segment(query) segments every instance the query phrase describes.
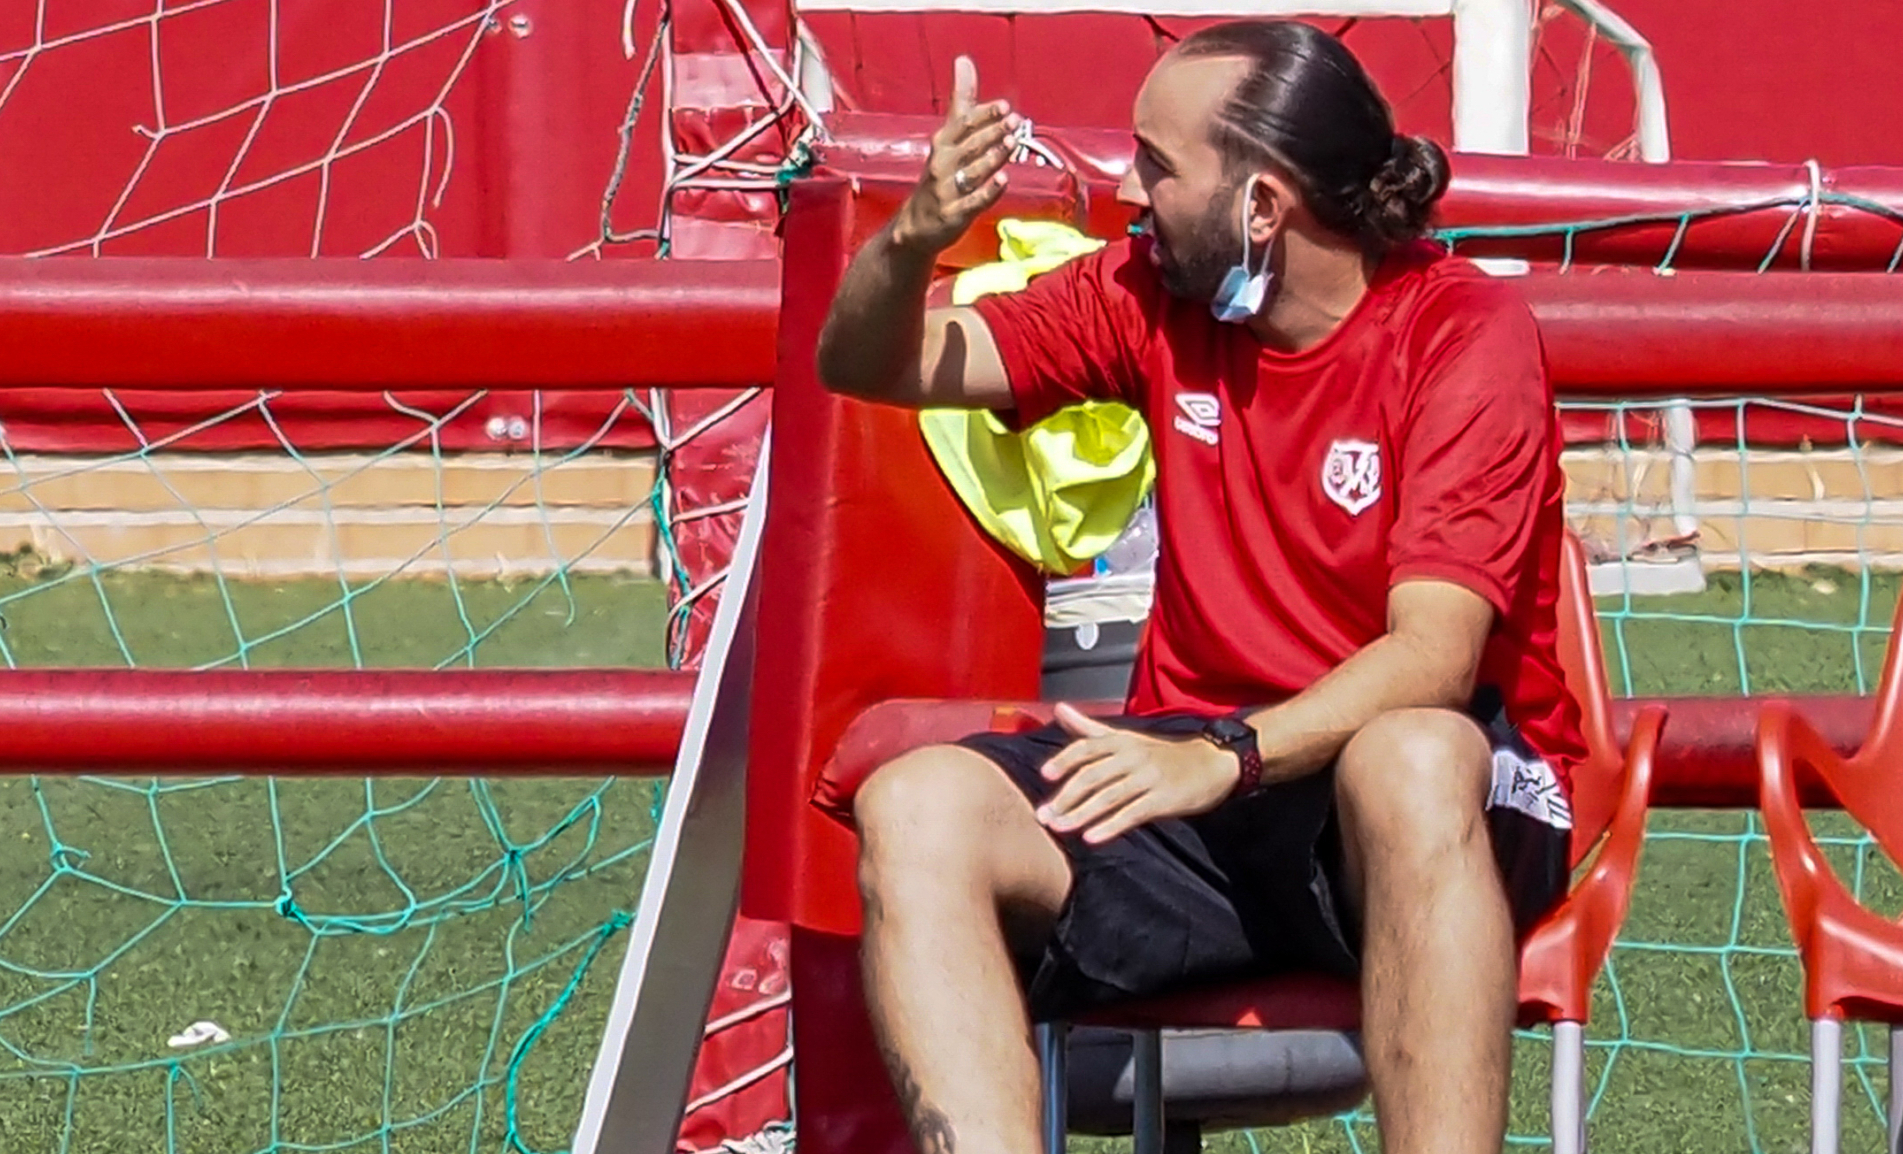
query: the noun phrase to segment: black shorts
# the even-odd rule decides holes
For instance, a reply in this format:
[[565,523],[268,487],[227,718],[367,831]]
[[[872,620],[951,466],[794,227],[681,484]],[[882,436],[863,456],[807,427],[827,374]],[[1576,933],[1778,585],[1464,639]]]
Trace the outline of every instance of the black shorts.
[[[1332,768],[1292,781],[1275,784],[1197,817],[1152,822],[1110,842],[1092,847],[1074,833],[1055,838],[1070,857],[1072,890],[1045,944],[1024,946],[1016,961],[1035,1021],[1072,1017],[1091,1008],[1203,985],[1292,972],[1325,973],[1351,978],[1358,974],[1359,932],[1347,912]],[[1563,895],[1569,878],[1570,810],[1551,770],[1495,709],[1475,711],[1495,751],[1494,784],[1486,815],[1517,933],[1523,935]],[[1035,806],[1052,790],[1039,774],[1042,764],[1072,739],[1054,724],[1025,734],[977,733],[957,743],[997,763]],[[1192,734],[1204,723],[1198,715],[1105,718],[1113,726],[1155,734]]]

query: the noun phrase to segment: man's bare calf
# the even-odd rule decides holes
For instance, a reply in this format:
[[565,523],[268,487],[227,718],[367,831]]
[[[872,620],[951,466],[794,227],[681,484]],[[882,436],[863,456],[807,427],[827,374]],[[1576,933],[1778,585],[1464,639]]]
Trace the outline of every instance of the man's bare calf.
[[1030,1154],[1038,1148],[1037,1067],[1024,1003],[1007,944],[1007,925],[1042,940],[1068,892],[1071,877],[1065,856],[1035,819],[1031,805],[994,765],[979,755],[958,747],[930,747],[909,754],[878,770],[857,795],[855,809],[861,837],[860,884],[864,909],[863,973],[867,999],[889,1071],[921,1154]]

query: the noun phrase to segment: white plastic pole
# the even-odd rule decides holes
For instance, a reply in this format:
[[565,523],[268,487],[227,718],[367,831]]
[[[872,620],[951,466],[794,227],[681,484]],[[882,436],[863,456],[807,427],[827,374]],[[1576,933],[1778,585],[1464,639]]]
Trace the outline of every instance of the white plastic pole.
[[1834,1018],[1821,1018],[1812,1020],[1812,1106],[1811,1111],[1812,1129],[1811,1154],[1837,1154],[1839,1145],[1842,1082],[1841,1061],[1841,1045],[1842,1021]]
[[1651,45],[1634,27],[1600,0],[1557,0],[1561,6],[1575,13],[1624,56],[1632,72],[1635,87],[1636,133],[1642,161],[1661,164],[1671,158],[1663,82]]
[[1584,1042],[1582,1022],[1558,1021],[1552,1027],[1553,1047],[1551,1101],[1551,1133],[1553,1154],[1585,1154]]
[[758,586],[757,564],[766,504],[770,437],[762,440],[757,468],[697,681],[610,1012],[590,1078],[572,1148],[575,1154],[673,1154],[691,1079],[737,905],[745,829],[745,787]]
[[1456,0],[1453,7],[1454,45],[1452,72],[1453,143],[1456,151],[1505,155],[1525,155],[1529,150],[1530,82],[1532,8],[1528,0]]

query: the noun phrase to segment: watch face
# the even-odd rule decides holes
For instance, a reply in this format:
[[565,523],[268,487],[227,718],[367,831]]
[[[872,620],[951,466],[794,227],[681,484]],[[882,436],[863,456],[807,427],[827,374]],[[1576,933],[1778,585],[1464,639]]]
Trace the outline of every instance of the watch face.
[[1231,717],[1224,716],[1214,719],[1206,725],[1205,731],[1213,740],[1226,745],[1254,737],[1253,730],[1247,725]]

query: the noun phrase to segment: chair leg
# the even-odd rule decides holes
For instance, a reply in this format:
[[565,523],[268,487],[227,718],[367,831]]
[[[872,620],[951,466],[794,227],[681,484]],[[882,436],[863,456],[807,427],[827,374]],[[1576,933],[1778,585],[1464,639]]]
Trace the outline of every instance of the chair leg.
[[1039,1024],[1034,1028],[1039,1059],[1043,1154],[1065,1154],[1067,1142],[1067,1102],[1068,1080],[1067,1063],[1068,1023],[1059,1021]]
[[1891,1026],[1889,1034],[1889,1053],[1888,1142],[1886,1148],[1890,1154],[1903,1154],[1903,1027]]
[[1580,1022],[1558,1021],[1553,1024],[1552,1086],[1551,1091],[1551,1128],[1553,1154],[1584,1154],[1586,1146],[1585,1126],[1584,1051],[1583,1026]]
[[1195,1121],[1177,1121],[1165,1123],[1162,1154],[1201,1154],[1202,1146],[1202,1128],[1200,1123]]
[[1163,1154],[1165,1126],[1162,1078],[1161,1030],[1137,1030],[1133,1036],[1133,1068],[1134,1084],[1133,1121],[1133,1154]]
[[1841,1084],[1841,1044],[1842,1022],[1834,1018],[1820,1018],[1812,1021],[1812,1135],[1811,1146],[1812,1154],[1837,1154],[1840,1130]]

